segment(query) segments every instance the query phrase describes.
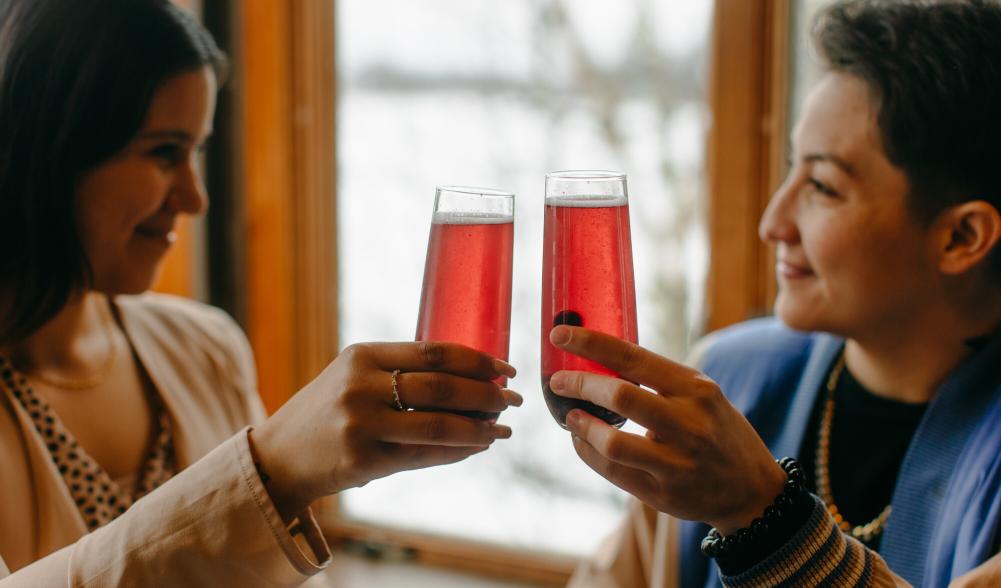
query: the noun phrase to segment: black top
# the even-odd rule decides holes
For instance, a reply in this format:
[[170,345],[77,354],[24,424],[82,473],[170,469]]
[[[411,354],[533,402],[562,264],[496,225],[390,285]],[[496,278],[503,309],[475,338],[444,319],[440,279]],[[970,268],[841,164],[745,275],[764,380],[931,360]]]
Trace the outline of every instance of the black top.
[[[842,372],[834,393],[834,412],[831,430],[829,465],[829,475],[833,500],[842,516],[854,526],[867,523],[879,515],[890,502],[899,470],[911,439],[924,413],[927,403],[915,404],[886,399],[875,395],[860,384],[846,367]],[[798,459],[806,474],[808,488],[816,494],[815,458],[821,419],[827,396],[826,385],[818,394],[800,451]],[[878,551],[881,534],[865,545]]]

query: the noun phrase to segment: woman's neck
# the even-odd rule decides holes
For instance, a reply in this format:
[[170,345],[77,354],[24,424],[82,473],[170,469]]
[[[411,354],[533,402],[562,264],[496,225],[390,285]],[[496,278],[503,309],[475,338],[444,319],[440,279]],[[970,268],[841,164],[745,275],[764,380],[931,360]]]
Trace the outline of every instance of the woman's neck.
[[109,331],[111,323],[108,319],[107,297],[98,292],[89,292],[73,298],[48,322],[25,339],[10,346],[5,350],[16,367],[29,372],[53,372],[69,378],[93,373],[95,366],[101,365],[111,353]]
[[855,378],[872,393],[882,397],[906,402],[921,403],[930,401],[941,384],[956,367],[977,349],[970,342],[996,332],[1001,326],[1001,303],[975,307],[976,312],[935,313],[910,321],[905,327],[876,329],[867,334],[848,338],[845,351],[847,366]]

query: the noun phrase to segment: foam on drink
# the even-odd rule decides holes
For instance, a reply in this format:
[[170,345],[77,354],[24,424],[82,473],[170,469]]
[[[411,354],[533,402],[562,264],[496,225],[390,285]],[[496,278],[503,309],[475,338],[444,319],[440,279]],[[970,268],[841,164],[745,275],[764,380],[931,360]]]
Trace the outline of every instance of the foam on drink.
[[581,208],[610,208],[622,206],[628,206],[628,201],[626,197],[621,196],[617,196],[597,195],[599,196],[547,196],[545,202],[546,206]]
[[449,211],[440,211],[433,214],[432,224],[474,225],[483,224],[513,224],[513,218],[511,215],[496,213],[483,212]]

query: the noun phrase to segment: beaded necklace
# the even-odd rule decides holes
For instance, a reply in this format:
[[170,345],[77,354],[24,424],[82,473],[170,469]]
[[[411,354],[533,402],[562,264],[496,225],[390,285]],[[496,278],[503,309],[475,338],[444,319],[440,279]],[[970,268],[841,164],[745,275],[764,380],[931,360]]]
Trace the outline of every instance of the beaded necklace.
[[815,473],[818,493],[838,526],[842,531],[863,542],[869,542],[881,533],[892,509],[889,503],[873,520],[861,525],[853,525],[844,519],[834,501],[831,488],[829,471],[830,441],[835,405],[834,397],[838,382],[845,365],[845,355],[843,351],[827,379],[826,388],[827,393],[821,420],[815,459]]

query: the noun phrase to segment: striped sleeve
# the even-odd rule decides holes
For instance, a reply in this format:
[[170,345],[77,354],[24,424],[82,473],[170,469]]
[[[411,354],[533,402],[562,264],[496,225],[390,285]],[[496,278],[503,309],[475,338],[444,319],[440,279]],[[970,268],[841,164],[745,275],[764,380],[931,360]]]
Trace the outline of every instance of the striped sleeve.
[[721,572],[721,579],[724,585],[730,588],[798,587],[807,586],[828,586],[834,588],[885,588],[907,586],[904,581],[892,573],[878,554],[842,532],[837,526],[821,501],[814,496],[814,508],[805,526],[777,551],[753,567],[737,575],[727,576]]

